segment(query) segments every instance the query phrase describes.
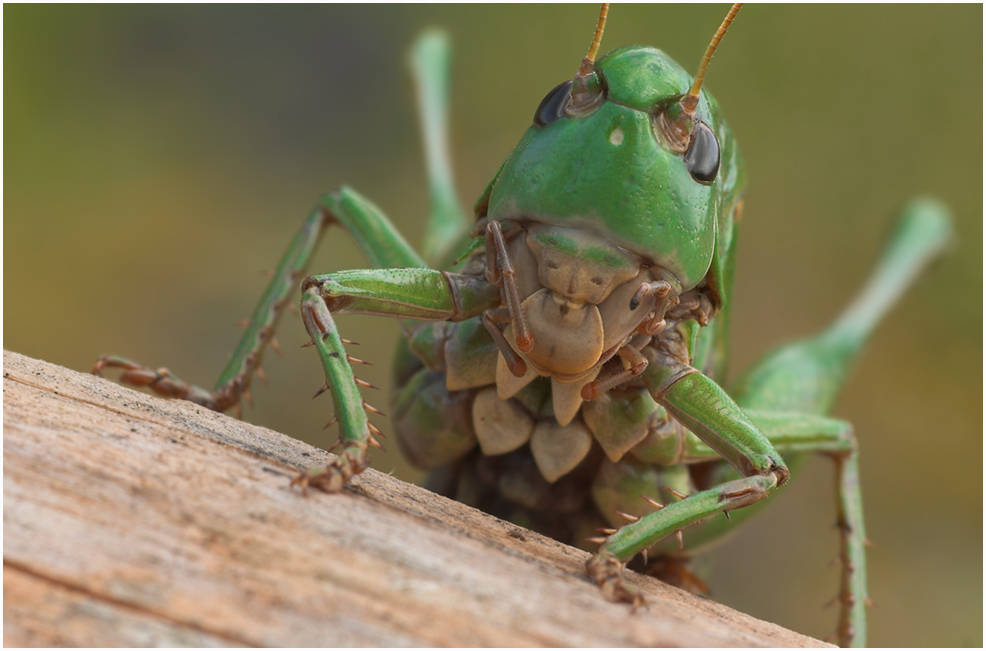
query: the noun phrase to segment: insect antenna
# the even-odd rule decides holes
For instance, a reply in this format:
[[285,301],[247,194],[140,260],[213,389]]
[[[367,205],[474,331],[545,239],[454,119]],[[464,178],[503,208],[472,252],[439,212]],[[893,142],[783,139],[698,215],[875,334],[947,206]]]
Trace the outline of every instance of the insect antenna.
[[730,9],[707,48],[699,67],[698,72],[688,93],[682,98],[681,102],[686,111],[693,111],[697,105],[699,100],[699,92],[703,83],[707,68],[716,49],[731,23],[743,5],[743,3],[735,3]]
[[594,70],[595,59],[598,53],[608,13],[609,3],[602,3],[595,33],[587,54],[582,60],[578,72],[573,81],[571,92],[571,100],[567,109],[575,112],[591,107],[601,96],[601,84]]
[[743,3],[736,3],[730,9],[706,50],[690,90],[677,102],[666,108],[660,115],[660,126],[666,137],[668,144],[673,151],[684,153],[691,143],[695,124],[695,113],[699,100],[699,94],[710,61],[718,45]]

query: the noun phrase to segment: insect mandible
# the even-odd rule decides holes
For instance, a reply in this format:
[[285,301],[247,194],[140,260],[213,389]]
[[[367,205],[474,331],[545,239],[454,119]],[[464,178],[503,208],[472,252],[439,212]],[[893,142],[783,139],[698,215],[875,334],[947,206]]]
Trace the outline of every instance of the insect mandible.
[[[301,314],[323,367],[340,434],[340,454],[330,466],[305,473],[295,483],[335,491],[368,466],[368,449],[381,445],[352,364],[333,316],[356,313],[400,317],[406,341],[399,354],[396,392],[391,414],[403,450],[414,463],[431,471],[429,487],[572,544],[598,546],[587,570],[609,598],[637,604],[642,600],[622,575],[626,562],[671,581],[696,583],[683,565],[691,552],[720,538],[786,480],[810,451],[836,459],[843,562],[838,636],[842,644],[865,645],[865,544],[855,442],[850,424],[826,416],[866,337],[924,263],[941,249],[950,228],[941,206],[926,200],[911,204],[883,259],[858,300],[823,335],[782,348],[752,367],[726,390],[720,386],[725,360],[736,225],[743,205],[744,173],[736,142],[701,82],[712,53],[739,7],[733,6],[694,77],[657,49],[626,47],[596,59],[607,9],[604,5],[592,44],[575,77],[550,91],[535,111],[534,123],[477,200],[472,221],[461,212],[450,178],[443,120],[424,120],[433,210],[420,256],[376,207],[352,189],[341,188],[322,197],[281,261],[231,361],[212,391],[187,384],[169,374],[114,356],[101,358],[93,369],[123,368],[122,382],[224,411],[236,405],[248,389],[277,323],[302,281]],[[301,278],[320,236],[331,225],[343,226],[355,239],[373,267]],[[415,44],[415,65],[425,108],[440,117],[448,45],[434,32]]]

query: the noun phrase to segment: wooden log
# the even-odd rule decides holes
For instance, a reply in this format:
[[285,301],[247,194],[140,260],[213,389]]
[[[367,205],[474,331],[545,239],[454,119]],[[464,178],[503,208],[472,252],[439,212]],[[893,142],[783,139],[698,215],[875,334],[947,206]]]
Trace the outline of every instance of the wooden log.
[[824,646],[819,642],[641,576],[631,577],[645,592],[650,607],[632,614],[628,606],[606,602],[582,569],[588,554],[369,469],[341,493],[301,495],[288,484],[299,469],[325,463],[331,455],[288,437],[184,402],[162,400],[101,379],[4,351],[4,644],[19,646]]

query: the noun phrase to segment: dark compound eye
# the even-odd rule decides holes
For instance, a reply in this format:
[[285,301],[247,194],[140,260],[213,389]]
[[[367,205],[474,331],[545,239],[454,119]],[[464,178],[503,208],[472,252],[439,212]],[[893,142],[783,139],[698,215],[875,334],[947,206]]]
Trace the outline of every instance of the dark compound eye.
[[720,164],[720,149],[716,137],[710,128],[704,122],[697,122],[695,128],[691,143],[684,155],[684,162],[693,179],[697,182],[708,185],[714,183]]
[[534,125],[541,127],[547,126],[565,115],[565,110],[570,98],[573,81],[569,80],[560,84],[551,90],[543,99],[537,109],[534,118]]

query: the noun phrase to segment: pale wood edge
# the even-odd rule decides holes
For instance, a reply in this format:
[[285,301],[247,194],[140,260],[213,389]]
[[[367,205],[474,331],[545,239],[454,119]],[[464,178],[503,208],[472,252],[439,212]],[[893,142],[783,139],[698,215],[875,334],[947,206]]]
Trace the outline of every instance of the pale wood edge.
[[283,435],[178,401],[165,401],[92,376],[4,351],[4,644],[10,646],[638,646],[829,646],[639,575],[631,577],[644,591],[651,607],[633,615],[626,606],[605,602],[583,572],[586,554],[370,469],[339,494],[302,497],[287,484],[298,469],[324,463],[331,455]]

